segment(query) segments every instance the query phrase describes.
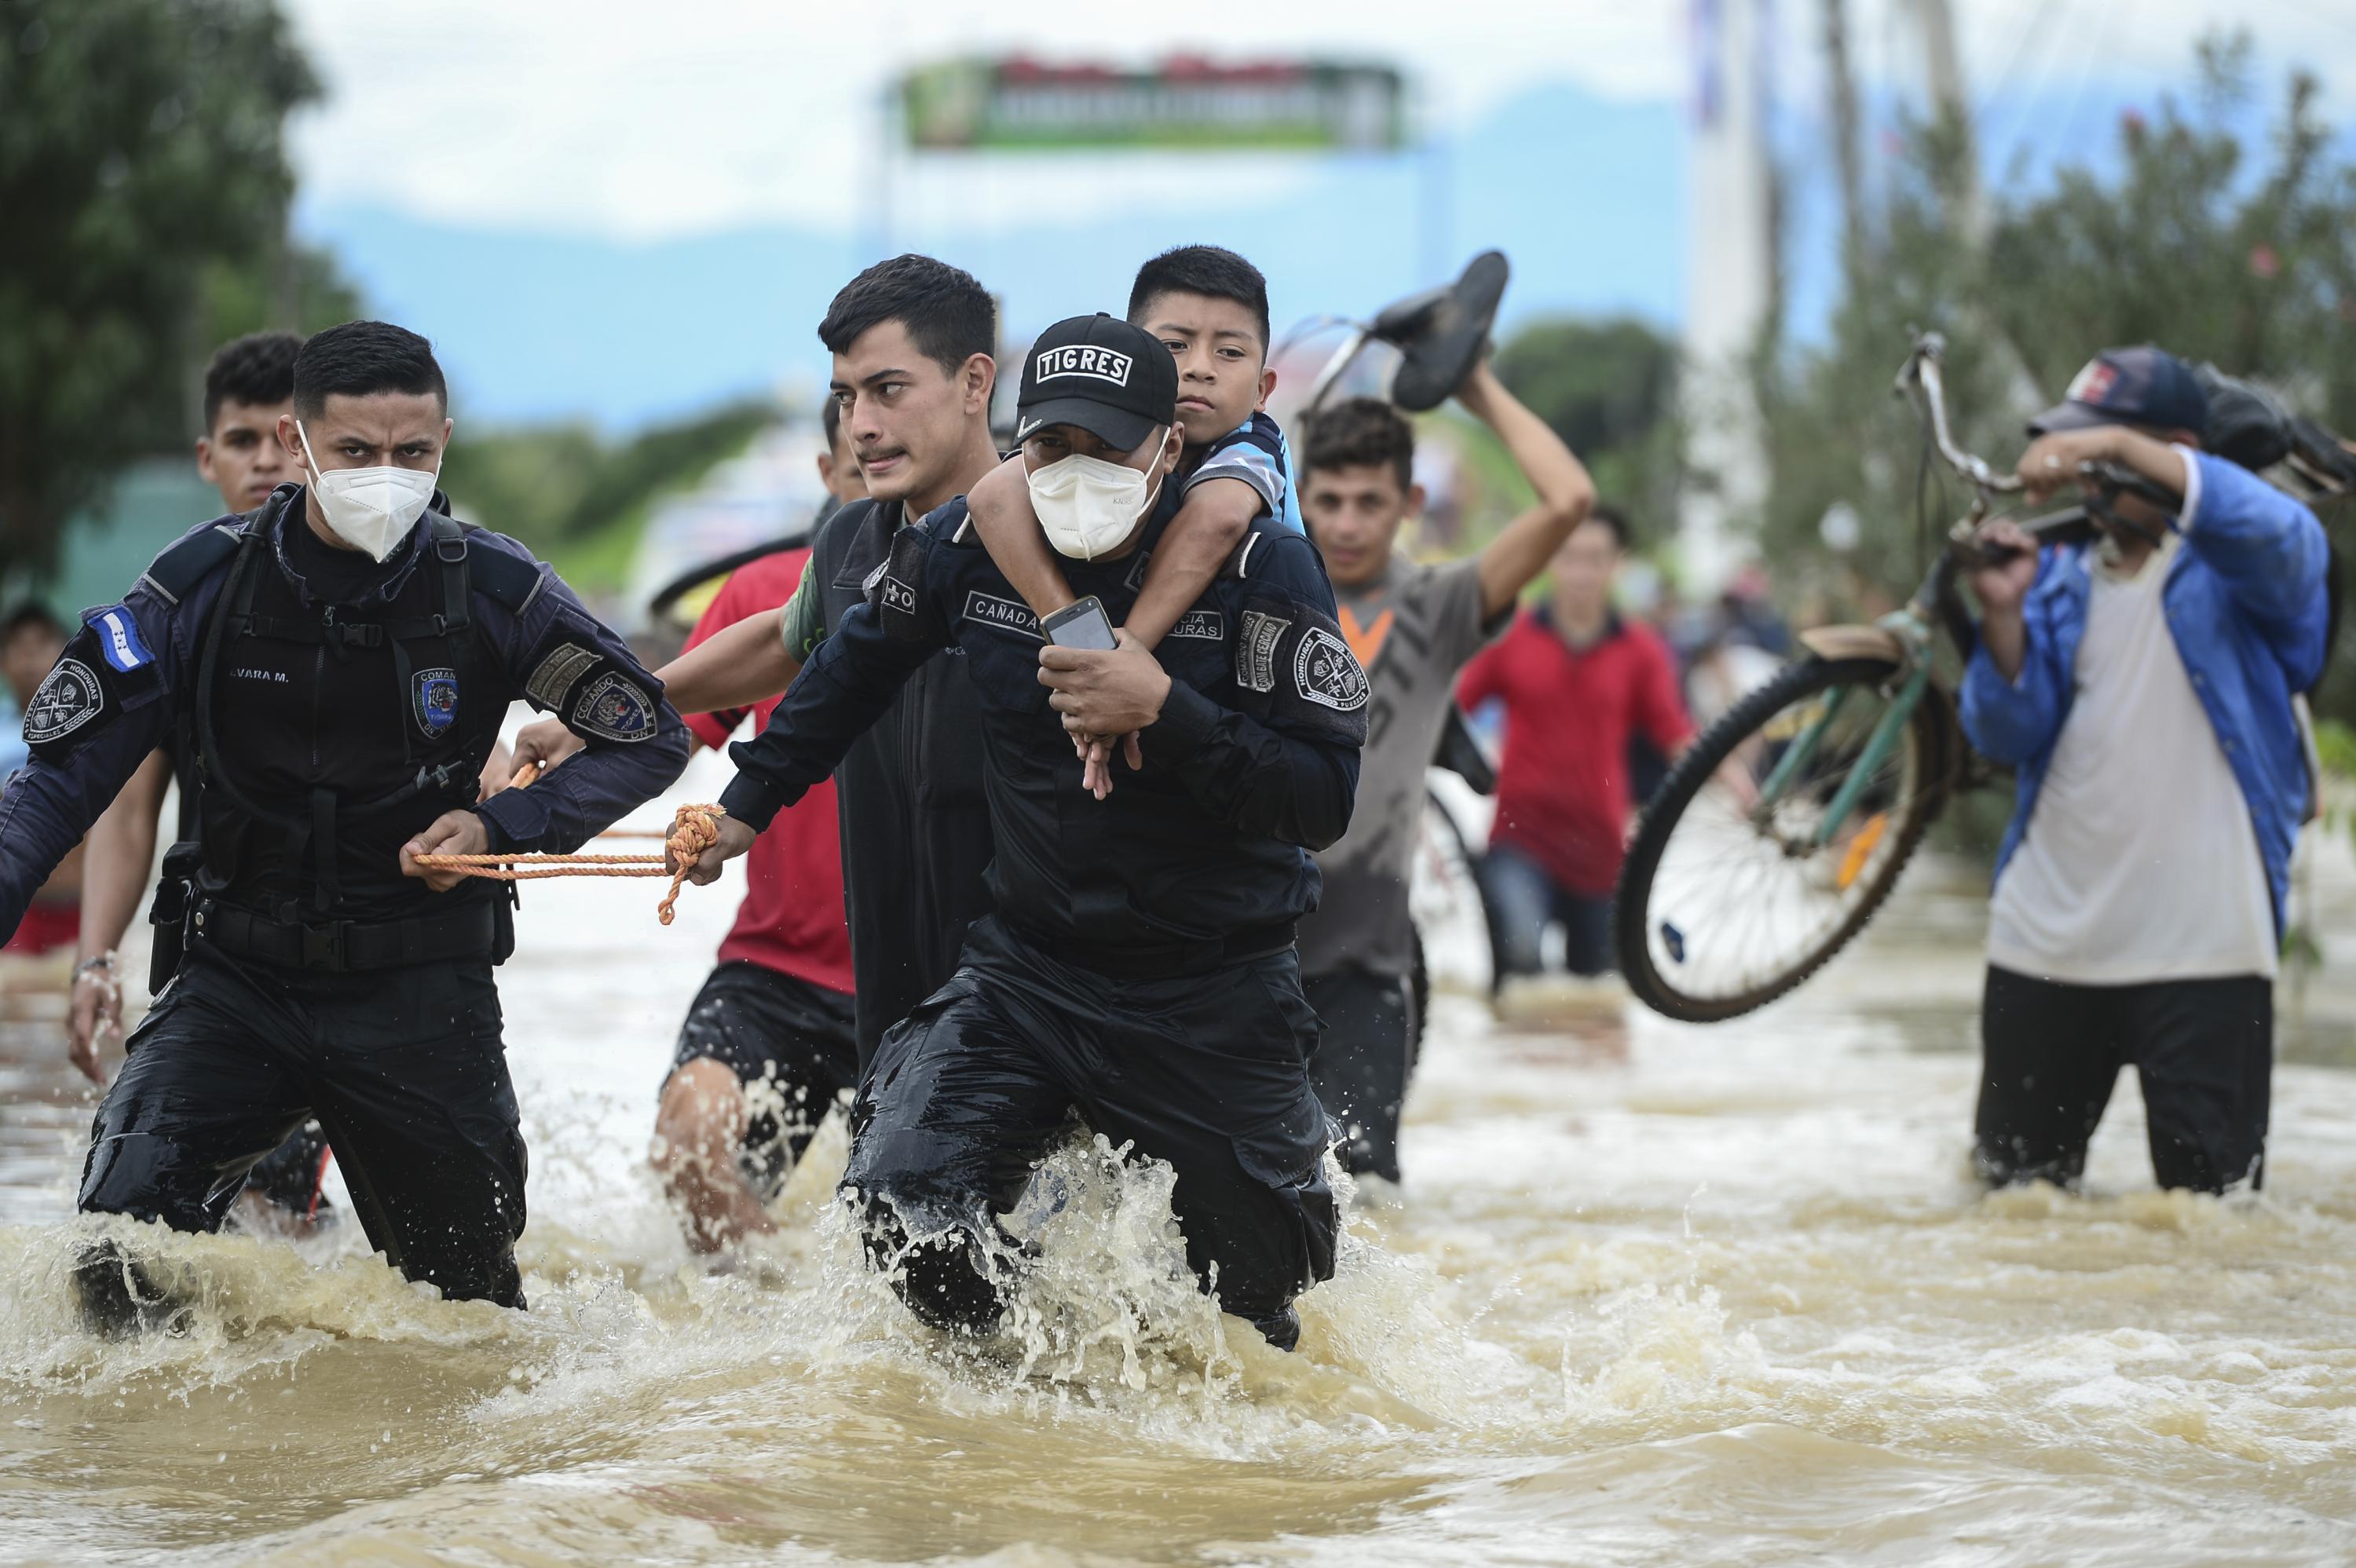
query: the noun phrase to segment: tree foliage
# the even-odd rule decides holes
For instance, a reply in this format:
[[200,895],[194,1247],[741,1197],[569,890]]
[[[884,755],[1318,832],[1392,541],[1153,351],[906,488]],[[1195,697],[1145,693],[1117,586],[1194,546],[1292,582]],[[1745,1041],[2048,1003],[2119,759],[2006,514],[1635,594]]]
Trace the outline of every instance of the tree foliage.
[[277,263],[292,180],[282,144],[285,114],[317,95],[318,84],[273,0],[0,0],[0,571],[50,562],[63,519],[93,498],[125,456],[187,441],[187,366],[205,351],[218,304],[235,320],[238,274]]
[[691,482],[722,460],[740,452],[756,432],[777,418],[773,406],[748,400],[729,404],[617,441],[606,441],[584,425],[558,425],[477,432],[461,424],[454,432],[443,471],[444,485],[466,519],[519,538],[543,553],[556,552],[644,507],[660,493]]
[[1591,470],[1604,496],[1634,513],[1648,531],[1665,530],[1673,515],[1676,466],[1675,402],[1679,348],[1641,319],[1604,318],[1544,317],[1525,325],[1495,350],[1493,365],[1500,379],[1569,443]]
[[[1954,125],[1920,127],[1820,346],[1763,357],[1758,382],[1775,475],[1761,542],[1803,616],[1861,613],[1912,588],[1934,530],[1959,514],[1966,496],[1920,467],[1921,429],[1890,389],[1915,326],[1942,329],[1952,346],[1947,373],[1956,432],[1965,446],[2002,464],[2019,451],[2025,417],[2057,400],[2074,370],[2101,347],[2146,342],[2276,385],[2302,411],[2342,431],[2356,430],[2356,168],[2334,155],[2311,77],[2291,77],[2263,145],[2244,132],[2256,108],[2244,39],[2201,45],[2194,93],[2121,122],[2111,164],[2072,161],[2033,189],[1995,200],[1978,228],[1962,194],[1968,141]],[[1860,528],[1852,549],[1827,549],[1822,521],[1836,505],[1851,510]],[[2346,703],[2356,677],[2328,681],[2324,695]]]

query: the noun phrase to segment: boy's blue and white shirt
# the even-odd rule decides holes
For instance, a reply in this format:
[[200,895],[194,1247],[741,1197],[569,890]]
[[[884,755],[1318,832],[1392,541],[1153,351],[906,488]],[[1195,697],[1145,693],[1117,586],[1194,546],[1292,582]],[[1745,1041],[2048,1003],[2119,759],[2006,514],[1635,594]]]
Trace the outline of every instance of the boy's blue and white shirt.
[[1205,446],[1177,490],[1180,496],[1210,478],[1235,478],[1248,485],[1260,495],[1268,515],[1293,532],[1306,532],[1298,505],[1289,446],[1279,424],[1263,410],[1251,415],[1241,426]]

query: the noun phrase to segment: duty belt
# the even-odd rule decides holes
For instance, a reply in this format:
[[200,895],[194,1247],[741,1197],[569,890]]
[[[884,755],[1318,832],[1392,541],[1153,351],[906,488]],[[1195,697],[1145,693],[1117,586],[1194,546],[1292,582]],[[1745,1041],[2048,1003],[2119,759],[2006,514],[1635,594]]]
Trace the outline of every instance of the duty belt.
[[1117,981],[1148,981],[1201,975],[1290,949],[1295,943],[1295,922],[1286,921],[1238,930],[1221,939],[1196,943],[1127,946],[1096,945],[1021,933],[1023,939],[1064,962]]
[[490,901],[480,901],[456,911],[381,922],[341,920],[280,922],[211,900],[200,901],[190,916],[190,935],[232,956],[251,957],[290,967],[335,972],[380,970],[470,957],[493,960],[498,940],[498,907]]

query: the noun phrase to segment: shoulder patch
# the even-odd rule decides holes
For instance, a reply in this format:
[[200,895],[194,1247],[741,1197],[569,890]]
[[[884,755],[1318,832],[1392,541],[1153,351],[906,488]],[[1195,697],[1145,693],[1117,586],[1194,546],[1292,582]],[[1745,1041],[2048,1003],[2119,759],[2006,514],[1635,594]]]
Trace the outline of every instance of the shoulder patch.
[[923,527],[901,529],[895,536],[885,560],[867,580],[867,596],[877,611],[885,635],[895,641],[913,641],[924,638],[919,593],[928,566],[931,534]]
[[102,656],[118,672],[128,673],[152,663],[155,657],[143,641],[134,618],[127,608],[117,603],[87,616],[87,623],[96,634]]
[[27,703],[21,731],[27,746],[40,748],[61,741],[99,717],[105,708],[105,697],[96,672],[76,657],[61,657]]
[[1238,686],[1254,692],[1268,693],[1275,688],[1277,669],[1276,647],[1292,624],[1291,619],[1256,610],[1244,611],[1235,650],[1235,677]]
[[1365,671],[1344,641],[1320,626],[1312,625],[1304,634],[1294,655],[1292,673],[1296,692],[1306,700],[1338,712],[1351,712],[1366,706],[1371,691]]
[[635,682],[619,673],[607,672],[590,684],[576,705],[568,722],[574,729],[619,742],[638,742],[652,737],[659,728],[656,709],[646,694]]
[[603,656],[594,649],[576,643],[562,642],[550,651],[526,682],[526,696],[543,709],[561,709],[579,678]]

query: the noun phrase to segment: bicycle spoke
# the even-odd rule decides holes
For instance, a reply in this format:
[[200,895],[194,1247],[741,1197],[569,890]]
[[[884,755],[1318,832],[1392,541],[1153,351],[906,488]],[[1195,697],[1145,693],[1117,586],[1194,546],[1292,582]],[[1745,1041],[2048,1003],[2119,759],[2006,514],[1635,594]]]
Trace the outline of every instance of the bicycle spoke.
[[[1670,829],[1645,891],[1644,939],[1655,972],[1687,997],[1707,1001],[1740,997],[1771,983],[1805,962],[1840,932],[1854,909],[1877,888],[1905,823],[1913,820],[1925,793],[1922,763],[1912,727],[1869,776],[1837,835],[1819,847],[1814,837],[1890,704],[1881,689],[1852,685],[1830,722],[1815,732],[1812,749],[1764,807],[1745,805],[1741,791],[1717,776],[1704,783]],[[1794,738],[1808,732],[1828,709],[1826,691],[1804,694],[1756,727],[1720,766],[1759,792]]]

